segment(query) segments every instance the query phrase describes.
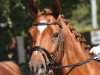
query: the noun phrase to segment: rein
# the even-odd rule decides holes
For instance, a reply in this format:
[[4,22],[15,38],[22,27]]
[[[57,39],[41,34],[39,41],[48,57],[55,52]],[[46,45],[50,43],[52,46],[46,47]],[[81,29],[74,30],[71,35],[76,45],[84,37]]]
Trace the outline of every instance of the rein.
[[[48,69],[55,69],[68,68],[73,67],[80,66],[89,62],[92,60],[93,60],[97,57],[99,57],[97,55],[93,55],[93,56],[85,60],[78,63],[67,65],[66,66],[58,65],[55,64],[56,59],[57,59],[60,52],[60,47],[62,39],[62,32],[61,34],[62,30],[62,26],[61,23],[55,22],[48,22],[40,23],[34,22],[33,25],[53,25],[51,24],[55,25],[59,25],[60,29],[60,34],[59,35],[57,48],[56,52],[57,52],[54,59],[53,60],[50,54],[46,49],[39,46],[36,46],[30,49],[30,54],[32,54],[32,52],[36,51],[40,51],[43,55],[43,56],[45,59],[46,65]],[[46,55],[49,60],[49,62],[47,62],[45,55],[46,53]],[[60,61],[62,62],[62,59],[64,55],[64,50],[63,53],[62,57]]]
[[93,55],[93,56],[85,60],[78,63],[68,65],[64,66],[52,66],[52,69],[56,69],[67,68],[73,67],[80,66],[89,62],[93,60],[99,56],[97,55]]

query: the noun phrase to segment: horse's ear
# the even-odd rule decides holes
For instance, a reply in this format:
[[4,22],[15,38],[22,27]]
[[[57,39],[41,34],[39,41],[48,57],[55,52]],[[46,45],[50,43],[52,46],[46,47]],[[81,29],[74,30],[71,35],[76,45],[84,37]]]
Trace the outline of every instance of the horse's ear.
[[61,12],[61,9],[60,0],[52,0],[52,11],[55,18],[59,18],[58,17]]
[[32,17],[36,17],[39,13],[40,12],[37,1],[35,0],[29,0],[29,10],[30,14]]

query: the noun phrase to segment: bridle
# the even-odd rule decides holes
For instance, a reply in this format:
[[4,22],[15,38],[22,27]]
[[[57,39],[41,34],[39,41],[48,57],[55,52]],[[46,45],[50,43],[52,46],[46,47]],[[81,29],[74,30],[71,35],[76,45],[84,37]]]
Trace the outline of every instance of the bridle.
[[[59,63],[60,63],[60,65],[56,65],[55,62],[58,57],[59,53],[60,53],[60,49],[63,38],[62,37],[62,28],[63,28],[61,24],[61,21],[60,23],[58,22],[48,22],[40,23],[34,22],[33,25],[53,25],[51,24],[55,25],[59,25],[60,30],[58,39],[58,43],[56,51],[57,52],[53,55],[55,56],[53,60],[50,54],[46,49],[39,46],[36,46],[30,49],[30,55],[35,51],[40,51],[42,54],[45,60],[46,65],[48,69],[59,69],[63,68],[74,67],[82,65],[87,63],[91,61],[92,60],[93,60],[97,57],[99,56],[95,55],[94,55],[91,57],[78,63],[68,65],[64,66],[61,65],[62,59],[64,55],[64,49],[62,52],[62,57]],[[46,55],[49,60],[48,62],[45,56]]]
[[[45,60],[46,65],[48,69],[52,68],[52,66],[55,66],[55,62],[59,55],[60,51],[61,44],[63,39],[62,36],[62,27],[61,23],[57,22],[46,22],[40,23],[34,22],[33,25],[59,25],[60,30],[59,33],[58,41],[57,48],[55,52],[52,56],[53,56],[53,60],[50,54],[46,49],[39,46],[36,46],[30,49],[30,54],[31,54],[35,51],[40,51],[42,54]],[[59,63],[61,64],[62,59],[63,57],[64,51],[62,52],[63,54],[62,55]],[[47,55],[47,57],[49,60],[48,62],[46,58],[46,57]],[[45,55],[46,55],[46,56],[45,57]]]

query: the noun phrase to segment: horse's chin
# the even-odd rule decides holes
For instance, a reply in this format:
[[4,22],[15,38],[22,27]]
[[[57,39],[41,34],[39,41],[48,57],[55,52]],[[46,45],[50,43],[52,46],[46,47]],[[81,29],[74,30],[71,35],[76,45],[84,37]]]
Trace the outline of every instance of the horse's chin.
[[53,70],[50,69],[48,72],[48,75],[53,75]]
[[53,75],[53,70],[45,71],[41,69],[36,70],[38,71],[34,71],[33,69],[32,74],[35,75]]

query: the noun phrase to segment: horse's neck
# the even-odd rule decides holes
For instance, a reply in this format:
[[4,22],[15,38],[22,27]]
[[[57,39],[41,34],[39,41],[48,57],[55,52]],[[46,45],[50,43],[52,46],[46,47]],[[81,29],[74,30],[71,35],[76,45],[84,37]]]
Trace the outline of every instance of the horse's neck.
[[73,32],[69,29],[68,25],[66,25],[63,21],[63,27],[64,25],[63,29],[64,28],[63,30],[64,42],[66,48],[65,49],[66,52],[64,52],[68,54],[66,55],[70,57],[68,58],[75,59],[75,61],[81,60],[89,57],[90,56],[86,50],[84,48],[82,44],[83,43],[79,43],[81,42],[77,39],[82,37],[76,37],[74,33],[75,32]]
[[[64,54],[63,63],[62,65],[65,65],[74,64],[82,61],[85,60],[90,57],[89,53],[88,53],[86,49],[85,51],[85,49],[82,42],[79,41],[76,36],[73,32],[73,31],[70,30],[68,26],[69,25],[67,25],[62,21],[63,28],[62,33],[63,33],[64,45],[64,52],[65,50]],[[84,66],[79,67],[75,69],[74,70],[73,73],[71,75],[73,75],[73,74],[74,72],[76,74],[74,74],[75,75],[95,75],[97,74],[93,72],[92,73],[89,71],[93,71],[93,69],[94,67],[97,71],[97,67],[100,66],[96,61],[93,61],[89,63],[84,65]],[[84,74],[82,73],[84,69],[85,67],[86,69],[87,70],[83,72],[87,72]],[[78,71],[81,73],[79,74],[78,74]],[[91,68],[92,66],[92,70]],[[79,37],[80,39],[80,36]],[[76,73],[75,72],[77,72],[77,73]]]

